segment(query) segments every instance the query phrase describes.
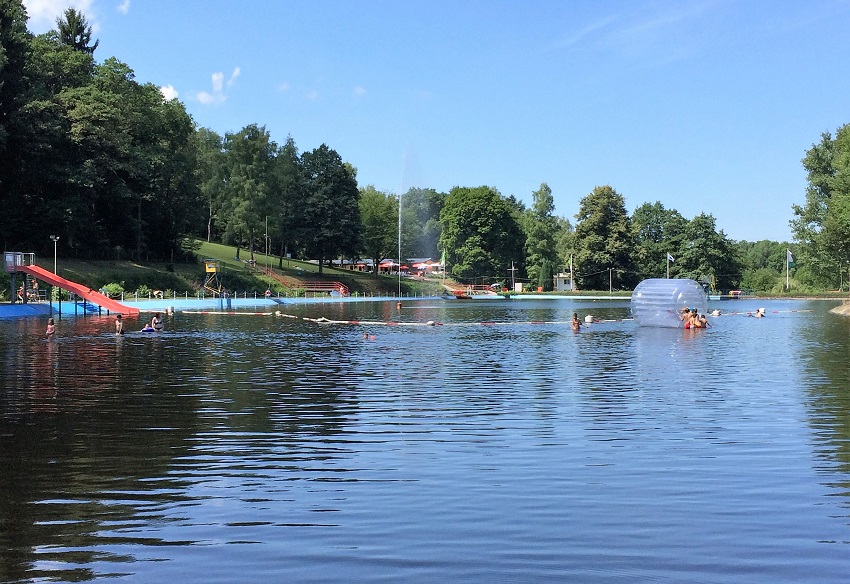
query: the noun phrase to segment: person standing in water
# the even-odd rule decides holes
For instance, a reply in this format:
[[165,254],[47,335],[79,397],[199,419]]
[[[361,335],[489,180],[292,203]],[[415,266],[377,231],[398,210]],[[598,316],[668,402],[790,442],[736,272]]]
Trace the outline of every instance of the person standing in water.
[[161,314],[162,313],[156,312],[153,317],[151,323],[151,327],[157,332],[161,332],[164,330],[164,326]]
[[53,339],[55,332],[55,322],[53,318],[49,318],[46,329],[46,336],[48,340]]
[[124,335],[124,328],[123,323],[122,316],[120,313],[116,315],[115,324],[115,335]]
[[570,323],[571,329],[575,332],[579,332],[580,328],[581,328],[582,324],[578,317],[577,313],[573,313],[572,319]]

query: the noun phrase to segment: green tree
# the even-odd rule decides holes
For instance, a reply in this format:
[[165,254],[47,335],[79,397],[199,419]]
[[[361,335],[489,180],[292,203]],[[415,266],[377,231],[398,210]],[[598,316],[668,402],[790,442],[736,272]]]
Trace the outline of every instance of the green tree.
[[442,227],[440,246],[446,253],[448,267],[456,277],[468,279],[489,276],[504,278],[509,272],[513,260],[522,257],[524,243],[521,228],[510,204],[495,189],[483,186],[476,188],[454,187],[448,195],[440,215]]
[[[59,233],[67,242],[67,236],[63,229],[63,211],[73,207],[75,203],[67,198],[76,170],[71,154],[67,115],[58,97],[62,91],[90,83],[93,69],[91,57],[81,54],[42,35],[31,40],[29,53],[24,72],[27,82],[26,92],[22,96],[22,106],[15,114],[14,152],[9,152],[4,161],[9,163],[14,175],[22,178],[15,188],[10,188],[19,204],[4,207],[3,217],[11,222],[3,232],[12,240],[31,249],[46,251],[48,234]],[[41,218],[35,226],[27,223],[24,214]]]
[[224,140],[225,164],[226,172],[224,181],[223,198],[220,205],[226,240],[236,243],[238,259],[240,247],[248,246],[250,259],[254,261],[254,252],[257,235],[264,229],[265,219],[271,211],[270,199],[277,146],[272,140],[265,127],[251,124],[234,134],[227,133]]
[[571,259],[574,253],[574,248],[575,240],[573,227],[568,218],[562,217],[556,217],[556,232],[555,239],[558,262],[555,268],[559,271],[568,271]]
[[99,39],[91,45],[92,29],[84,15],[73,8],[67,8],[62,17],[57,18],[56,23],[57,27],[56,30],[60,42],[84,53],[93,54],[99,44]]
[[552,264],[548,259],[544,258],[541,262],[541,264],[538,275],[538,287],[542,288],[543,291],[552,291],[554,286]]
[[742,288],[753,290],[759,292],[769,292],[777,289],[781,279],[784,288],[784,279],[779,272],[771,268],[766,267],[762,267],[755,270],[745,272],[741,282]]
[[300,230],[300,239],[307,254],[318,260],[320,274],[325,260],[343,254],[353,257],[361,247],[361,223],[359,205],[359,193],[353,169],[344,163],[336,151],[323,144],[317,148],[302,155],[302,165],[305,189],[303,221]]
[[766,240],[751,242],[745,241],[740,241],[735,244],[736,253],[741,261],[743,270],[757,270],[763,268],[770,268],[776,271],[784,272],[786,257],[786,251],[792,248],[787,242],[778,242]]
[[207,207],[205,236],[208,242],[212,240],[215,220],[219,205],[223,198],[223,189],[225,184],[223,139],[219,134],[207,128],[200,128],[195,132],[194,139],[197,158],[196,175],[198,187]]
[[608,289],[610,285],[617,287],[631,287],[637,282],[631,256],[633,241],[630,220],[625,208],[625,199],[611,187],[607,185],[594,188],[592,192],[581,200],[575,231],[575,263],[579,273],[576,278],[582,288],[601,290]]
[[529,278],[533,281],[546,279],[542,273],[544,262],[548,263],[548,268],[551,276],[552,265],[558,263],[557,244],[557,218],[553,215],[554,209],[554,199],[550,188],[544,181],[537,190],[532,193],[532,206],[528,210],[524,221],[526,238],[526,264]]
[[[645,203],[637,208],[631,216],[632,233],[634,238],[635,246],[632,254],[639,280],[666,275],[667,257],[668,253],[677,259],[684,240],[684,234],[688,221],[675,210],[665,208],[659,201],[651,204]],[[679,272],[679,262],[675,260],[671,267],[671,275]]]
[[275,210],[271,213],[275,217],[273,235],[279,242],[279,261],[278,266],[282,267],[283,258],[289,251],[290,247],[297,243],[298,227],[303,219],[303,201],[305,190],[301,159],[298,149],[293,138],[289,136],[279,151],[277,156],[275,168],[275,186],[273,190],[273,205]]
[[722,231],[716,231],[715,219],[712,215],[702,213],[689,222],[685,232],[686,243],[680,250],[676,262],[679,266],[681,276],[708,283],[717,289],[729,289],[738,287],[741,279],[741,264],[732,241],[728,239]]
[[[398,236],[397,232],[398,204],[397,198],[392,194],[376,190],[374,186],[370,185],[360,189],[360,198],[359,203],[363,234],[363,250],[366,256],[373,260],[373,266],[378,266],[381,259],[394,256],[397,250]],[[379,272],[376,268],[372,274],[377,278]]]
[[18,212],[22,207],[26,179],[26,175],[22,173],[22,153],[24,149],[24,127],[22,127],[21,110],[26,104],[27,83],[25,77],[26,58],[31,34],[26,29],[27,15],[21,0],[0,0],[0,201],[3,211],[0,215],[0,230],[8,240],[14,240],[13,236],[19,232],[21,223]]
[[795,240],[800,244],[798,250],[800,263],[804,265],[814,284],[823,287],[830,287],[838,270],[850,260],[850,123],[838,129],[834,138],[830,133],[822,134],[820,142],[807,151],[802,163],[807,173],[807,186],[804,206],[792,206],[795,217],[790,223]]

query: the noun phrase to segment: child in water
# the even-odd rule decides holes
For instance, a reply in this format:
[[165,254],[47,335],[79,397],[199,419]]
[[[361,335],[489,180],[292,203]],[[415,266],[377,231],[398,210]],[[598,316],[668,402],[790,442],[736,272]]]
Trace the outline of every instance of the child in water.
[[582,324],[578,317],[577,313],[573,313],[572,319],[570,323],[571,328],[574,332],[578,332],[581,328]]
[[46,332],[46,336],[48,340],[53,338],[53,337],[55,333],[55,323],[53,318],[49,318],[47,325]]
[[120,313],[116,315],[115,326],[115,335],[123,335],[124,332],[122,316]]

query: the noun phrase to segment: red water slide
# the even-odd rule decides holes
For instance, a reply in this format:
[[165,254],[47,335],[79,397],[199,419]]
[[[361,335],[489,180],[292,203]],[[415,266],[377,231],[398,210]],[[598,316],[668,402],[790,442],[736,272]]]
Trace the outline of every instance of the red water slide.
[[126,306],[98,292],[80,284],[75,283],[34,265],[18,265],[18,270],[29,274],[42,281],[74,293],[90,302],[99,306],[111,312],[129,315],[138,315],[140,309]]

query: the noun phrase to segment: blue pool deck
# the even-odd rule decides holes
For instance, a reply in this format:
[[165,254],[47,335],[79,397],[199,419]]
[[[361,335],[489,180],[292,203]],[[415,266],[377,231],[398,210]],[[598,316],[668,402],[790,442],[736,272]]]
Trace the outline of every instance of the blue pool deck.
[[[125,300],[121,301],[125,306],[138,308],[142,312],[148,313],[173,311],[272,311],[286,305],[371,302],[404,302],[441,299],[439,296],[427,297],[405,297],[401,298],[385,296],[335,297],[322,296],[318,297],[284,298],[272,298],[258,297],[221,299],[211,298],[178,298],[134,300]],[[38,302],[32,303],[0,304],[0,318],[42,317],[60,313],[59,303]],[[97,307],[89,304],[83,309],[82,303],[77,304],[64,300],[61,305],[62,316],[69,315],[97,312]],[[107,314],[107,310],[102,310],[101,314]]]

